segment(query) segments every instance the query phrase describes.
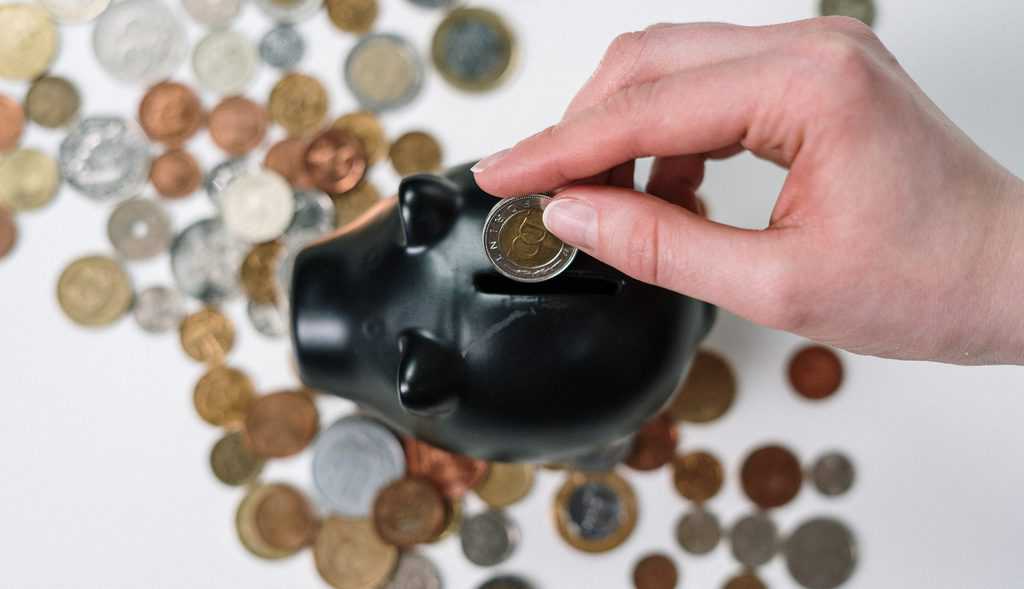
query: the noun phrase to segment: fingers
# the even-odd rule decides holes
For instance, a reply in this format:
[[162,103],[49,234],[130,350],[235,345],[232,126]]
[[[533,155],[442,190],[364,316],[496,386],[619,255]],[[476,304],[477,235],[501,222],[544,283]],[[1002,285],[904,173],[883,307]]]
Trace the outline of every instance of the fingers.
[[655,158],[647,185],[646,192],[664,199],[674,204],[684,207],[693,212],[698,212],[698,204],[696,196],[696,192],[703,180],[704,172],[704,157],[693,155]]

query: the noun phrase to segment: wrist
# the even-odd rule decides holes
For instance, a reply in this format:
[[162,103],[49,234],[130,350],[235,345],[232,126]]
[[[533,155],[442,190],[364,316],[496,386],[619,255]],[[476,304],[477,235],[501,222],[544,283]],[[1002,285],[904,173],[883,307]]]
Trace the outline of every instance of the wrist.
[[993,236],[990,258],[993,262],[991,273],[992,297],[988,302],[987,322],[991,336],[988,346],[982,352],[982,357],[966,363],[980,363],[1024,365],[1024,181],[1008,173],[999,201],[999,222]]

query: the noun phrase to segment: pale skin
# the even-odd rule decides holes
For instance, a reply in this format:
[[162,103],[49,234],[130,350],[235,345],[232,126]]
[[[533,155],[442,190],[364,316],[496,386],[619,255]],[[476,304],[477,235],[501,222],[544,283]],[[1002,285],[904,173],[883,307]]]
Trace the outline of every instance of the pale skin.
[[[498,197],[555,190],[558,196],[543,213],[546,227],[565,241],[637,279],[713,303],[746,319],[861,354],[964,364],[1024,364],[1024,182],[983,152],[925,95],[868,27],[850,18],[830,17],[765,27],[706,24],[659,25],[615,39],[595,73],[574,98],[560,122],[483,161],[474,168],[479,186]],[[710,221],[695,211],[706,160],[730,157],[745,150],[788,169],[788,175],[765,230],[742,229]],[[633,190],[633,166],[637,157],[656,157],[645,193]]]

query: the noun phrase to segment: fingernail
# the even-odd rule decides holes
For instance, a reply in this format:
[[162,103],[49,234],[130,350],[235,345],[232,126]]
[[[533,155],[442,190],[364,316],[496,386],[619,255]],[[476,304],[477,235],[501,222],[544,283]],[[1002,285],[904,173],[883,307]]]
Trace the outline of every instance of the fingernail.
[[586,250],[592,250],[596,244],[598,227],[596,210],[587,202],[571,198],[559,198],[549,203],[544,209],[543,220],[546,227],[566,242]]
[[471,172],[475,173],[479,173],[496,163],[510,151],[509,149],[504,149],[493,154],[481,160],[471,167]]

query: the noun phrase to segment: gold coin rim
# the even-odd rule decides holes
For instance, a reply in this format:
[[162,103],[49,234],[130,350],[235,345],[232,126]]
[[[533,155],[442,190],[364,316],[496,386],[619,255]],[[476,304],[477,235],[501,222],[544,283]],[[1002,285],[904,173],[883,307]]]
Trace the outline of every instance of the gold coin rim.
[[[572,472],[555,496],[554,513],[557,529],[562,538],[573,547],[588,553],[603,553],[618,547],[628,539],[636,527],[638,516],[638,505],[635,493],[627,481],[616,473]],[[588,540],[580,537],[573,532],[573,524],[568,512],[568,502],[573,492],[582,485],[593,482],[612,488],[622,504],[623,511],[620,517],[621,526],[608,537],[597,540]]]

